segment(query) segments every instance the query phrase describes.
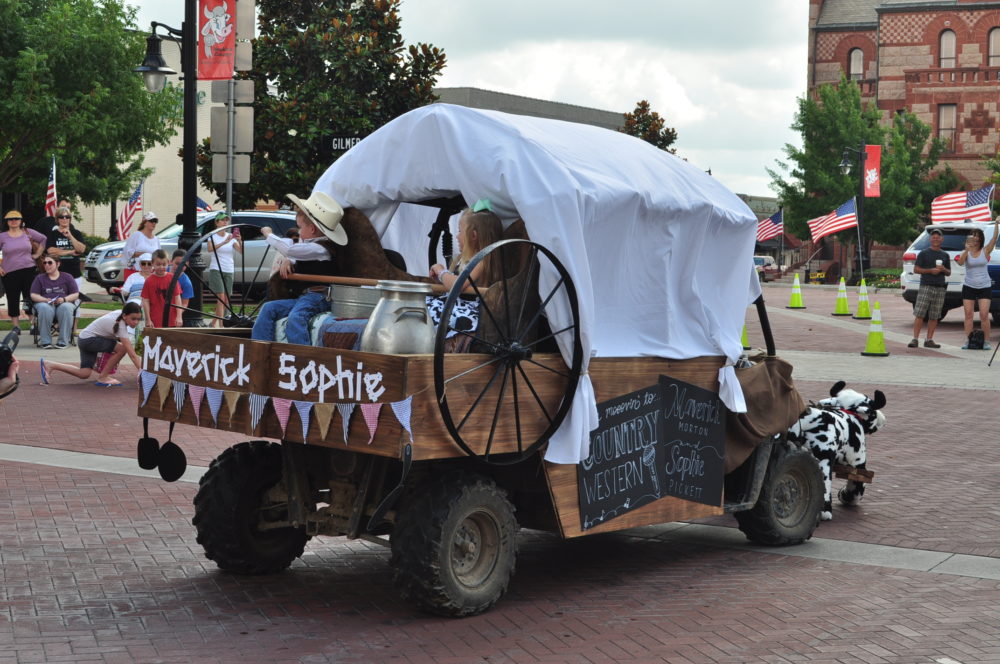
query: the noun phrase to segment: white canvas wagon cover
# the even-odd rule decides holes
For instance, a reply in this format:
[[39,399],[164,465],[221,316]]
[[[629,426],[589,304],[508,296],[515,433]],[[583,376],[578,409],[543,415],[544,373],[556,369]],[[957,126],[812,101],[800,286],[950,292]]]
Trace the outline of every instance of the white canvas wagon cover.
[[[521,217],[532,240],[552,250],[569,271],[577,290],[584,357],[584,370],[569,415],[549,444],[545,459],[558,463],[577,463],[588,456],[590,431],[598,425],[593,388],[585,369],[591,356],[657,356],[677,359],[724,355],[729,361],[720,372],[721,398],[731,410],[745,411],[743,396],[731,367],[742,351],[740,336],[747,305],[760,292],[752,261],[757,219],[745,203],[704,171],[639,139],[592,126],[436,103],[404,114],[371,134],[337,160],[319,179],[314,189],[330,194],[345,207],[356,207],[368,215],[383,234],[400,203],[461,195],[469,204],[486,197],[506,225]],[[573,322],[567,303],[558,301],[546,307],[552,330]],[[425,243],[433,215],[404,215],[413,225],[412,241]],[[540,278],[540,293],[550,293],[556,278],[554,272]],[[426,266],[410,266],[418,274]]]

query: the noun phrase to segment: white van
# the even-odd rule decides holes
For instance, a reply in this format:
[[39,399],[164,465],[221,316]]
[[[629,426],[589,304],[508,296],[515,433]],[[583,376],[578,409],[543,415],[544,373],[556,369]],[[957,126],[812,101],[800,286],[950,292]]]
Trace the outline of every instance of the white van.
[[[977,222],[949,222],[928,225],[906,251],[903,256],[903,267],[901,275],[901,284],[904,289],[904,299],[911,304],[915,303],[921,275],[915,274],[913,270],[917,255],[920,251],[930,246],[929,230],[933,228],[940,229],[943,234],[942,250],[948,253],[951,260],[951,274],[947,279],[947,290],[943,312],[962,307],[961,291],[965,273],[964,267],[958,265],[955,259],[961,254],[965,247],[965,241],[971,229],[978,228],[983,231],[987,244],[992,239],[993,223]],[[993,299],[991,306],[991,318],[994,325],[1000,325],[1000,240],[990,257],[989,272],[992,279]]]

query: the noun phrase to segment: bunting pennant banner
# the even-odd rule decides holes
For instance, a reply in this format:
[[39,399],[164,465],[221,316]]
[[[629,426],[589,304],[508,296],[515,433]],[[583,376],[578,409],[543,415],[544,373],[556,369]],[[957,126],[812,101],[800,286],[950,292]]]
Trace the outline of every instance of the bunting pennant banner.
[[393,402],[390,404],[395,415],[400,423],[409,435],[410,442],[413,443],[413,436],[410,424],[412,395],[404,400],[397,402]]
[[140,406],[145,406],[148,401],[152,388],[157,383],[157,374],[143,370],[140,374],[140,383],[143,394],[143,400]]
[[206,388],[200,386],[190,385],[189,384],[188,389],[194,413],[196,418],[196,422],[200,425],[200,408]]
[[250,393],[249,398],[250,422],[250,428],[249,433],[253,434],[259,424],[265,408],[270,398],[269,396]]
[[227,390],[223,390],[223,396],[229,412],[229,423],[231,425],[238,406],[238,403],[243,393]]
[[167,397],[169,393],[171,384],[171,379],[157,375],[157,381],[156,379],[159,402],[159,409],[162,411]]
[[301,422],[303,442],[308,443],[308,436],[310,421],[310,416],[313,406],[313,402],[294,400],[293,402],[299,414]]
[[365,422],[368,427],[370,434],[367,444],[371,445],[378,426],[378,418],[380,410],[383,404],[379,403],[365,403],[360,405],[363,417]]
[[223,395],[222,390],[215,388],[205,388],[205,393],[210,407],[210,411],[214,424],[218,427],[218,416],[221,406]]
[[176,409],[176,419],[179,419],[183,408],[187,388],[187,384],[181,381],[176,380],[172,380],[172,384]]
[[273,408],[277,416],[283,436],[285,433],[290,413],[291,400],[289,399],[273,397],[271,400]]
[[343,404],[336,404],[337,408],[342,418],[343,434],[343,438],[345,445],[348,443],[348,433],[350,421],[350,418],[357,404],[355,403],[345,403]]
[[333,409],[333,404],[315,403],[313,409],[316,415],[318,423],[320,427],[321,438],[326,439],[332,419]]

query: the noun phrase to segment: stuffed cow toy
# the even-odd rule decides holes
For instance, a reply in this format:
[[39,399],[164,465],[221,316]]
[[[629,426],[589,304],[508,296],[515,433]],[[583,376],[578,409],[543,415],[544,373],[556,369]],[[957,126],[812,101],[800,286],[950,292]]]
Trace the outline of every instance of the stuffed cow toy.
[[[807,449],[816,457],[823,474],[825,489],[821,520],[832,520],[832,491],[833,467],[838,464],[858,469],[865,469],[866,459],[866,436],[884,427],[886,419],[880,409],[887,403],[883,391],[876,390],[871,398],[850,389],[845,389],[845,382],[839,380],[830,390],[831,396],[808,408],[799,420],[788,431],[789,441]],[[863,483],[850,480],[837,495],[843,504],[850,505],[860,501],[866,488]]]

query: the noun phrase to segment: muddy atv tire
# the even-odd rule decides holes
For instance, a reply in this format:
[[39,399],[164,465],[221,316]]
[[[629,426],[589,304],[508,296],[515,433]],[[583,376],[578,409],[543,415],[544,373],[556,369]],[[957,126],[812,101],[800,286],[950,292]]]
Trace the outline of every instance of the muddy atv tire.
[[407,499],[408,503],[400,512],[391,540],[394,582],[403,597],[421,609],[435,614],[454,617],[479,614],[493,606],[505,593],[515,566],[517,525],[513,506],[490,479],[462,472],[455,472],[438,481],[422,486]]
[[734,513],[740,529],[752,542],[770,546],[782,546],[798,544],[810,538],[818,524],[823,502],[824,487],[821,471],[815,457],[806,450],[780,442],[774,445],[758,500],[752,509]]
[[267,491],[280,482],[282,477],[282,457],[280,445],[264,441],[241,442],[225,451],[213,461],[202,479],[194,501],[195,511],[193,523],[197,531],[197,541],[204,549],[206,556],[224,570],[247,575],[267,574],[284,570],[303,552],[305,544],[310,538],[302,529],[289,527],[259,530],[260,519],[285,520],[287,515],[283,504],[263,505]]

